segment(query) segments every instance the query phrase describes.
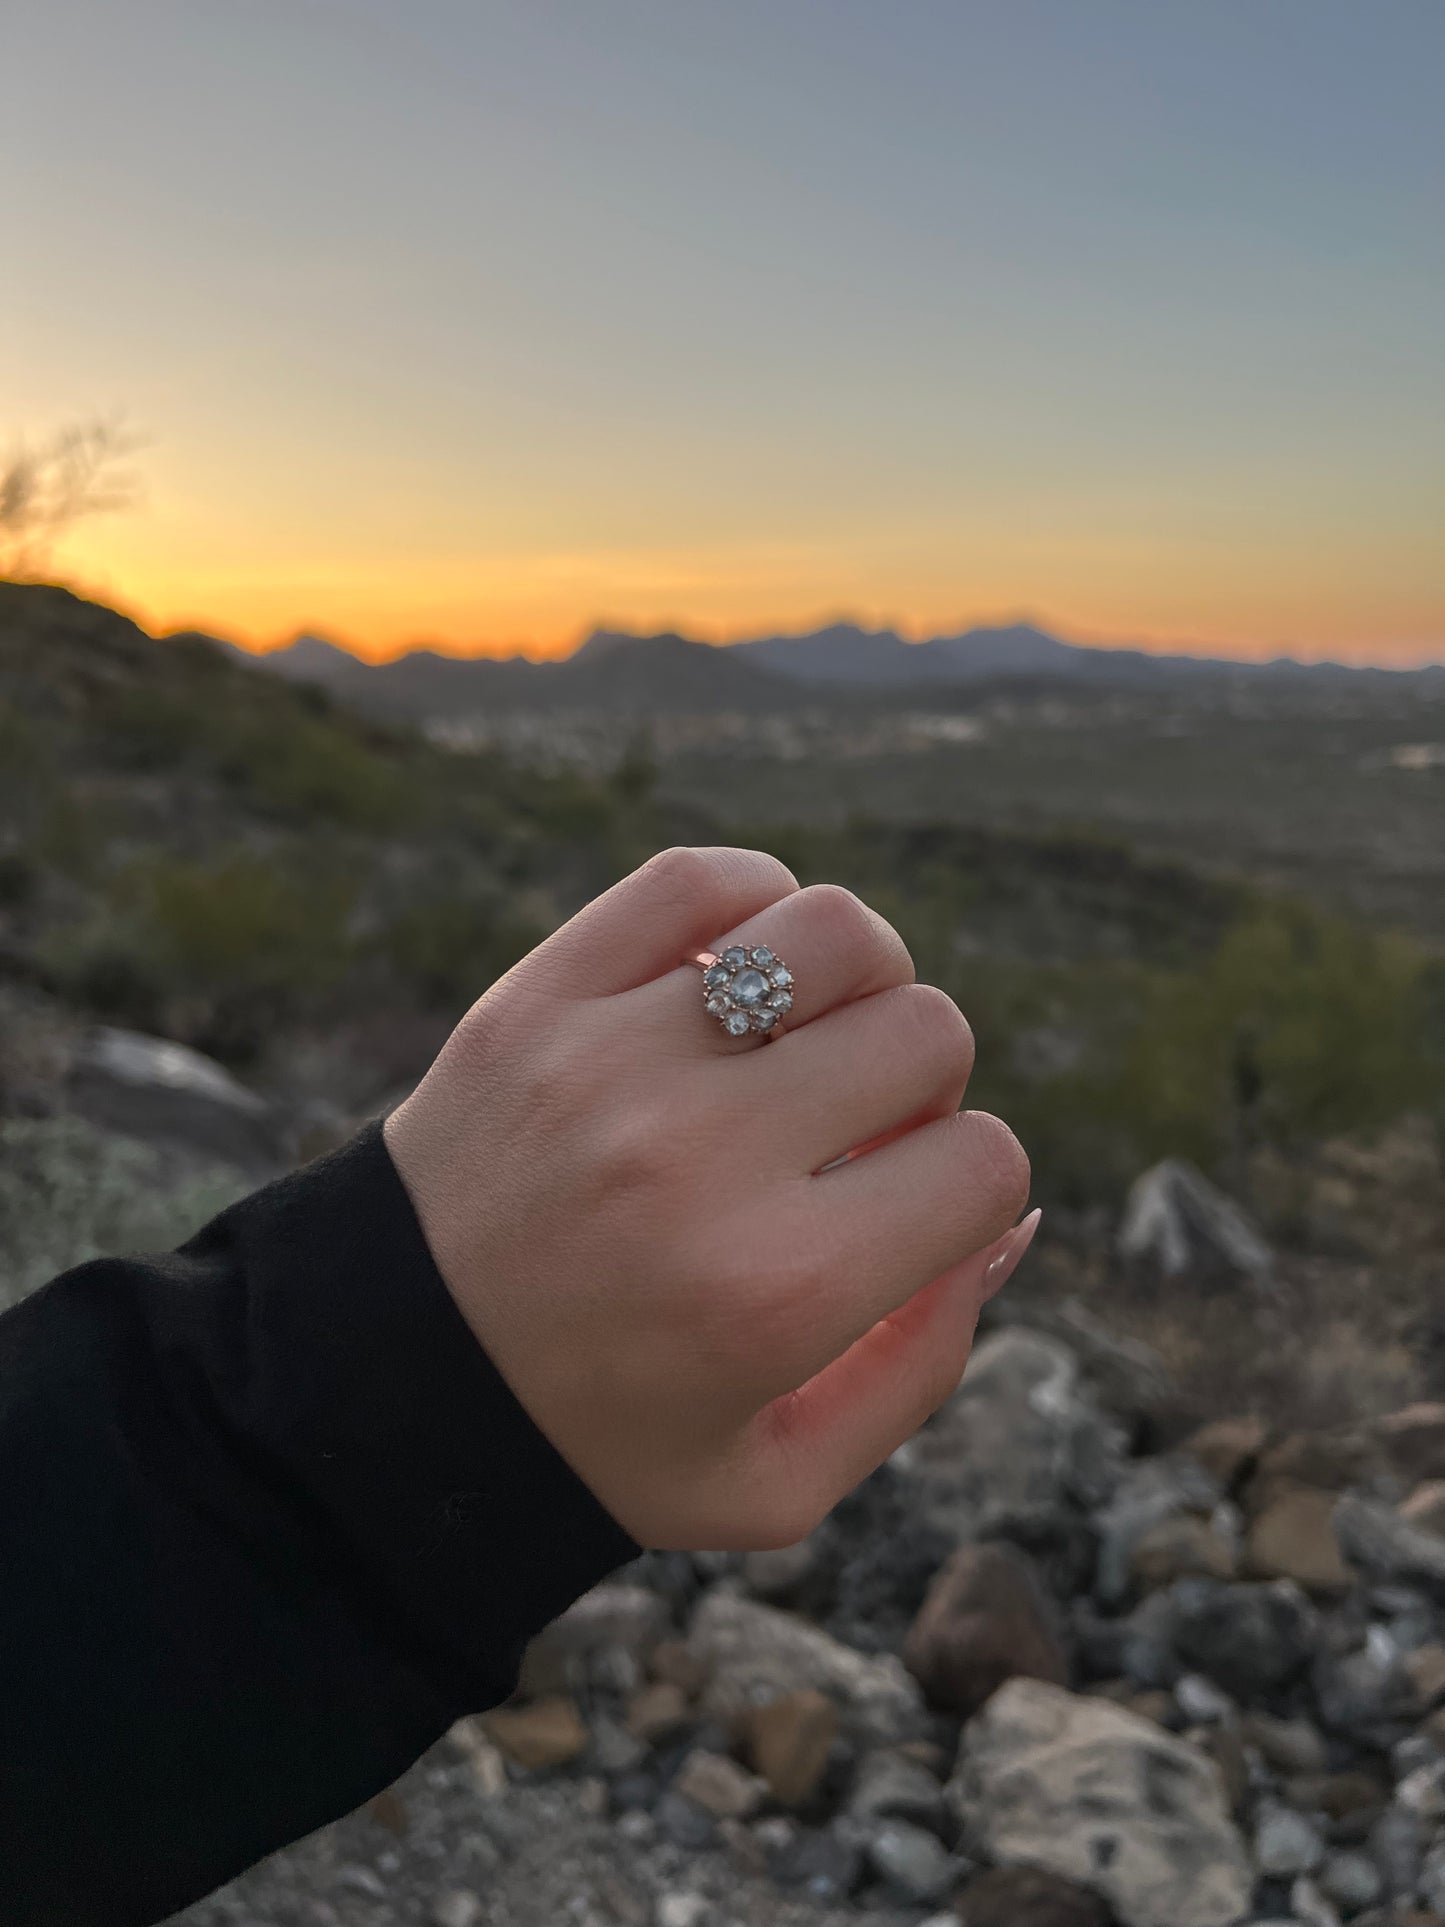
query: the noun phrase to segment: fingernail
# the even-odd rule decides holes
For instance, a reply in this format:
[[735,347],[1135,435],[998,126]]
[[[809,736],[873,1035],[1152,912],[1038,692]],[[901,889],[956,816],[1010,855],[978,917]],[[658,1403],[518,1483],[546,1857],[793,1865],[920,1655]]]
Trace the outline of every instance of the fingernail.
[[1032,1243],[1041,1219],[1041,1208],[1035,1208],[1012,1232],[1003,1248],[991,1262],[985,1275],[985,1292],[991,1297],[1005,1284],[1015,1270]]

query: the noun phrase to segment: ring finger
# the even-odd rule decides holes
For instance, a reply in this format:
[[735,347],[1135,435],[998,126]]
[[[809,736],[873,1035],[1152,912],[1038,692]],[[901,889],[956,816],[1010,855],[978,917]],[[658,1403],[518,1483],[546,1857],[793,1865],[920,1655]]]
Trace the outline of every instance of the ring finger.
[[[708,945],[719,957],[732,945],[748,950],[764,944],[787,969],[790,981],[777,987],[792,1000],[781,1014],[783,1028],[789,1031],[857,998],[914,981],[914,966],[906,945],[893,927],[845,887],[820,883],[792,892],[718,937]],[[678,1004],[701,1003],[696,965],[680,963],[680,968],[624,994],[629,1000],[644,1000],[651,1021],[670,1022]],[[711,1055],[734,1055],[740,1041],[728,1036],[712,1016],[698,1023],[699,1050]],[[757,1048],[755,1036],[741,1046]]]

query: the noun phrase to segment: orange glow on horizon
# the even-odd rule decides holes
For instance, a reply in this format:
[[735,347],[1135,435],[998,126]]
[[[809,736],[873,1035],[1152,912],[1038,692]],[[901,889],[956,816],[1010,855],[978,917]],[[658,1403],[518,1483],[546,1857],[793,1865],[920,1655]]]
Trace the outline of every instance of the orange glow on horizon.
[[[677,632],[715,646],[759,636],[809,633],[836,623],[892,630],[909,640],[1023,622],[1081,645],[1256,660],[1279,656],[1402,667],[1445,658],[1445,607],[1425,580],[1402,582],[1393,608],[1378,610],[1378,598],[1353,597],[1377,610],[1377,625],[1343,599],[1284,594],[1274,577],[1239,583],[1224,611],[1217,582],[1190,597],[1158,567],[1141,567],[1138,597],[1117,593],[1118,557],[1068,558],[1070,568],[1040,569],[1041,593],[1024,605],[1003,581],[979,580],[975,594],[943,594],[935,556],[884,558],[864,591],[848,599],[809,588],[828,572],[827,557],[804,552],[595,554],[564,556],[384,558],[338,556],[305,565],[166,566],[162,556],[131,552],[120,521],[80,530],[54,559],[50,575],[81,594],[120,609],[154,635],[197,629],[265,654],[305,634],[323,636],[364,661],[381,662],[421,648],[459,657],[555,659],[568,657],[595,627],[637,633]],[[935,593],[909,595],[912,574]]]

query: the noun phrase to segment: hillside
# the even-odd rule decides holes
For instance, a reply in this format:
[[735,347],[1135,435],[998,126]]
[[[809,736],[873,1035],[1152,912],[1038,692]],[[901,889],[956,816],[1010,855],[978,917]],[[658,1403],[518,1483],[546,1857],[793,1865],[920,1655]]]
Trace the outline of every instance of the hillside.
[[[241,1069],[282,1104],[354,1113],[415,1077],[452,1021],[488,982],[586,899],[667,842],[737,840],[775,849],[803,879],[846,882],[899,924],[923,974],[965,1005],[981,1037],[976,1101],[1008,1113],[1038,1148],[1046,1190],[1078,1210],[1118,1196],[1136,1169],[1168,1149],[1220,1168],[1253,1143],[1292,1146],[1339,1130],[1385,1123],[1445,1089],[1441,969],[1411,945],[1073,827],[1016,829],[914,816],[812,823],[765,816],[733,785],[725,823],[707,802],[670,799],[620,727],[606,769],[539,771],[492,750],[453,755],[406,728],[375,723],[197,637],[156,641],[116,614],[56,589],[0,585],[0,990],[41,999],[67,1023],[98,1018],[179,1039]],[[1240,1111],[1241,1051],[1253,1093]]]

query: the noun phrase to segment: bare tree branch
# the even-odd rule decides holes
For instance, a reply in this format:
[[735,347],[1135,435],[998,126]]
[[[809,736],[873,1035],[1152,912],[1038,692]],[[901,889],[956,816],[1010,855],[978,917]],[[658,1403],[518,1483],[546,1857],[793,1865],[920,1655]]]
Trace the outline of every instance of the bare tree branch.
[[88,516],[120,510],[134,502],[138,484],[133,474],[115,466],[142,445],[142,438],[114,423],[100,420],[67,427],[37,448],[18,443],[7,456],[0,457],[0,578],[22,579],[41,569],[53,543],[76,521]]

